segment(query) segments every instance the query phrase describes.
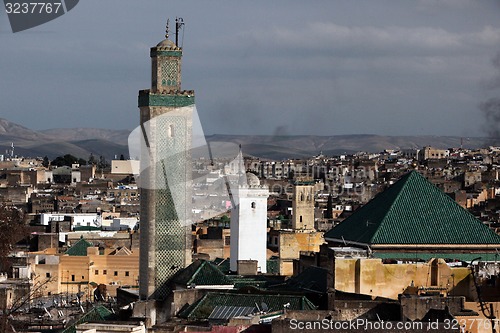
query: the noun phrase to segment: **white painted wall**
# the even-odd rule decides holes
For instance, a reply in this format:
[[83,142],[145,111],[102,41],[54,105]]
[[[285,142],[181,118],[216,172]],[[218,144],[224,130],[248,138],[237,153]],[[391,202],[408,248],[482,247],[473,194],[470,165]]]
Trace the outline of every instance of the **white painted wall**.
[[257,260],[260,273],[267,273],[266,265],[267,257],[266,245],[267,241],[267,199],[269,192],[267,187],[250,188],[247,187],[238,189],[239,205],[231,211],[230,267],[231,271],[237,272],[237,260]]

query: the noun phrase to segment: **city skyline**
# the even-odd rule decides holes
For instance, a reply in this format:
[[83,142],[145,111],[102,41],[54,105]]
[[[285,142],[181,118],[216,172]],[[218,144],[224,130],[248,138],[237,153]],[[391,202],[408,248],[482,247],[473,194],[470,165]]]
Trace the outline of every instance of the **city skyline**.
[[320,135],[361,134],[488,136],[488,123],[478,105],[498,95],[500,69],[494,64],[500,53],[500,4],[493,2],[423,0],[412,2],[378,1],[353,4],[347,1],[321,1],[312,6],[298,1],[243,3],[220,2],[213,4],[190,1],[181,3],[152,1],[145,5],[134,1],[80,2],[72,11],[55,20],[29,30],[12,34],[5,12],[0,12],[0,35],[3,45],[0,59],[0,96],[3,102],[1,117],[33,129],[65,127],[93,127],[132,130],[138,124],[137,91],[149,83],[148,48],[161,39],[167,18],[182,17],[186,23],[181,38],[185,52],[182,85],[197,90],[197,110],[205,133],[277,135],[311,134]]

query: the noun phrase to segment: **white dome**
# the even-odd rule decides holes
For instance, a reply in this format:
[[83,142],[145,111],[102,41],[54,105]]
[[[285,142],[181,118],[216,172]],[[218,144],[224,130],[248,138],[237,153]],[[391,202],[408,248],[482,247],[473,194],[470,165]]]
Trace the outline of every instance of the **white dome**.
[[258,177],[254,174],[249,172],[246,173],[247,182],[248,186],[252,187],[256,186],[260,186],[260,181]]

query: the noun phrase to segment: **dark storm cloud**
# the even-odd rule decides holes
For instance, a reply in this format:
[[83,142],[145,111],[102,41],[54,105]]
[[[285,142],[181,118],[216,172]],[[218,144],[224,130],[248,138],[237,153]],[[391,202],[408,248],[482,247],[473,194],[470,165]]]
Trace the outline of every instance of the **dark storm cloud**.
[[[0,36],[2,43],[0,62],[0,97],[4,104],[0,116],[32,128],[67,127],[92,127],[133,128],[138,124],[137,90],[148,88],[150,76],[149,48],[162,39],[166,17],[182,16],[186,23],[184,34],[183,88],[196,90],[197,107],[205,132],[212,133],[274,134],[283,130],[290,134],[347,134],[352,133],[417,134],[480,135],[480,125],[473,111],[482,98],[480,83],[490,76],[492,59],[500,42],[500,11],[495,1],[476,2],[463,0],[424,0],[412,2],[377,1],[319,1],[313,6],[300,1],[240,2],[149,1],[147,5],[138,1],[105,1],[85,0],[68,14],[41,27],[18,34],[5,34],[5,14],[0,14]],[[41,116],[34,119],[33,112]]]

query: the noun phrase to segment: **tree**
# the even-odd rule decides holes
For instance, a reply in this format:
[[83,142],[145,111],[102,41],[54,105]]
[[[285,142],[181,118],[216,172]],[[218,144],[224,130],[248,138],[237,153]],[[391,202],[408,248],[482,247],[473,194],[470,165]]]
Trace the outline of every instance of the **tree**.
[[52,161],[52,165],[59,167],[63,166],[67,166],[71,167],[73,165],[71,164],[76,164],[85,165],[86,161],[82,158],[78,158],[70,154],[66,154],[66,155],[57,157]]
[[45,156],[43,159],[42,166],[46,167],[47,168],[49,166],[50,162],[48,156]]
[[99,162],[97,166],[98,168],[98,169],[102,170],[109,166],[109,165],[104,156],[101,155],[99,158]]
[[[28,229],[24,222],[24,212],[20,209],[12,205],[4,203],[0,203],[0,272],[9,272],[12,264],[10,260],[9,255],[12,251],[16,243],[20,241],[28,235]],[[3,333],[11,330],[8,324],[8,317],[13,313],[7,309],[1,309],[2,311],[0,315],[0,332]],[[14,305],[10,307],[13,308],[15,303],[12,304]]]
[[227,215],[223,215],[220,219],[221,223],[224,225],[228,225],[230,223],[230,219]]
[[16,243],[25,238],[28,234],[28,228],[24,222],[24,212],[20,209],[11,204],[0,203],[0,272],[6,272],[11,268],[11,263],[9,259],[9,255]]
[[28,292],[21,296],[14,299],[11,305],[8,309],[0,309],[0,333],[14,332],[15,333],[16,331],[12,325],[13,315],[25,307],[34,300],[38,298],[42,293],[48,283],[55,281],[55,277],[50,277],[36,282],[30,287]]
[[97,163],[95,156],[91,153],[88,159],[88,164],[91,165],[96,165]]

